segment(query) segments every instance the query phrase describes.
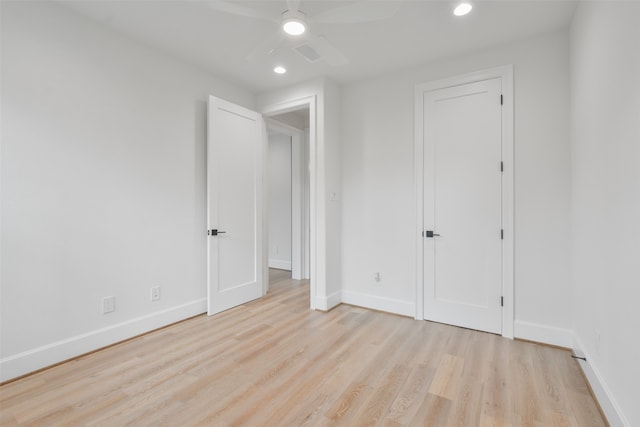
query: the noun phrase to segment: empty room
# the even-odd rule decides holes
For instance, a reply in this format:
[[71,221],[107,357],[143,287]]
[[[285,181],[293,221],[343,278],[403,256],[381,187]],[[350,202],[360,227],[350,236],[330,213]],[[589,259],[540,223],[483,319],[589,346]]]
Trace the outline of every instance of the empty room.
[[0,426],[613,426],[640,426],[640,309],[640,0],[0,0]]

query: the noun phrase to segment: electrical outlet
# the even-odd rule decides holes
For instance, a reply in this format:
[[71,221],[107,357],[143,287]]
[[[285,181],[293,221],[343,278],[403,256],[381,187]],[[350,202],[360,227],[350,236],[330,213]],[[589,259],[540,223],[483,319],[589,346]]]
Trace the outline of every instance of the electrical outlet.
[[381,284],[381,276],[379,272],[375,272],[374,275],[374,277],[375,285],[380,286]]
[[107,296],[109,297],[104,297],[102,301],[102,310],[103,314],[105,314],[110,313],[115,311],[115,298],[112,296]]
[[152,287],[151,290],[151,301],[158,301],[160,298],[160,287],[158,286],[156,287]]

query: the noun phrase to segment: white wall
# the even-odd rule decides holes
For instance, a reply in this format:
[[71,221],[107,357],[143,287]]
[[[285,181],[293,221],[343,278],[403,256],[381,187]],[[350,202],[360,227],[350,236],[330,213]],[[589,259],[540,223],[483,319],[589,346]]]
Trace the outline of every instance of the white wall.
[[268,224],[268,247],[269,255],[268,259],[269,267],[290,270],[292,266],[292,220],[291,216],[292,200],[292,148],[290,136],[277,133],[270,133],[268,145]]
[[[342,145],[343,295],[350,302],[414,316],[414,263],[412,259],[413,229],[415,222],[413,171],[414,117],[414,88],[416,84],[514,63],[515,97],[515,252],[516,336],[570,346],[569,194],[570,190],[569,151],[568,33],[561,32],[463,56],[417,66],[407,70],[343,87]],[[376,287],[373,272],[381,272],[381,283]]]
[[342,160],[341,128],[342,124],[341,97],[341,88],[333,81],[326,79],[324,89],[324,113],[325,151],[326,209],[326,253],[327,271],[326,275],[327,307],[331,308],[339,303],[342,286],[342,196],[341,192],[342,180],[341,172]]
[[[1,375],[3,380],[205,310],[206,284],[205,154],[207,95],[213,94],[248,107],[254,107],[252,94],[176,61],[49,2],[2,2],[2,180]],[[115,312],[104,316],[100,310],[103,296],[116,296]],[[150,287],[161,286],[161,301],[150,303]]]
[[639,385],[640,381],[640,342],[639,338],[640,316],[638,305],[640,294],[640,88],[638,81],[640,74],[640,2],[581,2],[575,15],[571,33],[572,166],[572,210],[573,326],[576,337],[575,348],[586,355],[587,361],[583,366],[612,425],[640,426]]

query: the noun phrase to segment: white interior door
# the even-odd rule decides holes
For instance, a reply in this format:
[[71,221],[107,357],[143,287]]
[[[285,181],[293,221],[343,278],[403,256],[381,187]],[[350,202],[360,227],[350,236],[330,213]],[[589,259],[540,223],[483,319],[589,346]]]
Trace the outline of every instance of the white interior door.
[[263,248],[264,237],[263,224],[263,159],[264,141],[263,120],[260,114],[210,95],[208,113],[207,165],[208,193],[208,314],[211,315],[263,296],[264,265]]
[[487,80],[432,91],[424,93],[424,240],[424,319],[495,333],[502,333],[501,295],[502,291],[502,188],[501,155],[502,150],[501,119],[501,78]]

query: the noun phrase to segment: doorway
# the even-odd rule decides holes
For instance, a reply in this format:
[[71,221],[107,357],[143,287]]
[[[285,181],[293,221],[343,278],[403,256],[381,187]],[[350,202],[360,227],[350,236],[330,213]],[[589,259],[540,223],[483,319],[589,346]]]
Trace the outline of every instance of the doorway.
[[435,321],[513,337],[513,164],[512,67],[503,67],[421,85],[416,88],[416,197],[417,219],[416,318]]
[[[298,131],[305,126],[295,126],[300,118],[305,121],[306,128],[299,137],[300,142],[304,138],[304,144],[299,144],[301,152],[300,174],[305,177],[303,191],[301,188],[299,194],[302,199],[301,208],[301,215],[292,215],[294,225],[297,218],[301,218],[300,250],[296,252],[295,247],[297,240],[292,232],[292,255],[300,254],[301,260],[302,277],[309,279],[309,306],[311,310],[316,310],[317,304],[317,247],[320,232],[317,223],[316,209],[323,204],[318,204],[316,186],[317,179],[315,166],[317,159],[316,151],[317,140],[316,135],[317,127],[316,104],[316,95],[310,95],[263,107],[262,113],[267,121],[277,118],[271,125],[283,125]],[[296,151],[296,135],[292,139],[292,153]],[[264,255],[265,265],[267,265],[267,249],[268,243],[266,241]],[[295,232],[297,227],[293,226],[291,231]],[[297,181],[292,178],[292,185]],[[292,191],[294,200],[296,192]],[[293,202],[292,207],[299,205]]]
[[[292,139],[292,153],[298,148],[306,160],[298,162],[300,166],[299,175],[305,177],[306,186],[299,185],[299,191],[292,191],[292,209],[299,209],[292,216],[292,269],[299,264],[300,276],[309,278],[309,308],[316,310],[316,257],[319,232],[316,226],[316,208],[324,205],[324,201],[317,202],[315,163],[317,159],[316,152],[316,94],[264,107],[261,114],[216,97],[209,96],[207,146],[207,249],[207,287],[208,315],[213,314],[263,296],[269,290],[268,241],[266,234],[268,198],[266,194],[268,178],[266,174],[268,137],[265,122],[274,116],[285,117],[302,109],[307,125],[307,132],[297,129]],[[221,276],[220,264],[233,268],[233,263],[221,263],[221,245],[242,250],[242,257],[231,258],[254,266],[248,272],[250,280],[234,284],[227,276]],[[224,170],[238,172],[230,176],[243,184],[242,197],[236,197],[233,179],[227,179],[226,173],[221,173],[220,165],[229,166],[225,159],[232,157],[244,160],[250,169],[239,172],[232,167]],[[246,207],[238,210],[235,215],[226,215],[229,209],[220,207],[220,194],[232,194],[231,200],[245,202]],[[230,233],[225,225],[236,219],[246,219],[244,227],[234,227]],[[296,193],[304,202],[294,203]],[[302,181],[293,178],[292,185]],[[224,256],[238,252],[225,251]],[[236,149],[244,147],[248,149],[241,152]],[[301,259],[295,262],[296,255]],[[295,237],[296,228],[299,238]],[[225,215],[219,214],[222,209]],[[297,220],[300,227],[295,226]]]
[[309,108],[303,108],[266,119],[268,132],[268,148],[267,163],[268,185],[267,192],[268,204],[267,215],[268,267],[291,271],[291,277],[295,280],[310,279],[309,223],[309,200],[310,196],[309,179],[309,152],[308,145],[309,123]]
[[268,220],[267,227],[268,245],[268,267],[292,272],[292,157],[292,136],[274,130],[268,126],[268,145],[267,162],[268,186],[267,190],[268,206],[267,216]]

